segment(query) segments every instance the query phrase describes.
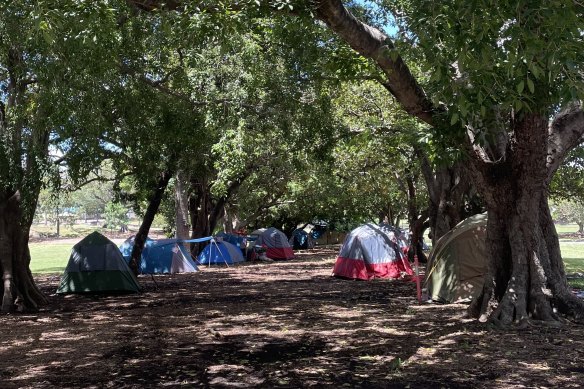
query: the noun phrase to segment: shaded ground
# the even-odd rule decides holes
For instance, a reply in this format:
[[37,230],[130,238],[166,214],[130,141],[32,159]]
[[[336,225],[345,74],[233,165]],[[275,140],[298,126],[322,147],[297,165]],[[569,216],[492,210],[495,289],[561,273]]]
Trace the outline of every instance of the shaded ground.
[[19,388],[261,387],[266,388],[332,387],[429,388],[498,388],[519,387],[578,388],[584,386],[584,328],[579,326],[504,333],[488,330],[483,326],[464,318],[464,305],[417,305],[414,283],[402,281],[354,282],[330,277],[335,251],[303,253],[295,261],[252,264],[228,268],[204,268],[197,274],[139,278],[146,291],[142,295],[111,296],[53,296],[59,280],[57,276],[39,278],[38,282],[50,298],[50,305],[37,314],[0,316],[0,388]]

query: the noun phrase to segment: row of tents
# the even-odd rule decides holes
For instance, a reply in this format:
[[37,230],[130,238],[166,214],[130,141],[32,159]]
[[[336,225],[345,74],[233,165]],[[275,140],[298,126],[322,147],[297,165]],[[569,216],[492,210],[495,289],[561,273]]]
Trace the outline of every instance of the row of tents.
[[[231,265],[245,261],[246,252],[255,253],[262,250],[267,258],[277,260],[294,259],[294,253],[284,233],[273,228],[256,230],[248,237],[227,234],[190,240],[164,239],[155,240],[147,238],[143,248],[139,271],[140,274],[156,274],[197,272],[199,265],[226,264]],[[137,280],[129,266],[134,243],[134,237],[127,239],[120,247],[98,232],[93,232],[74,246],[59,286],[57,293],[110,292],[138,292],[140,288]],[[208,242],[195,261],[186,246],[187,243]],[[250,241],[249,247],[246,240]],[[250,258],[255,259],[253,254]]]
[[[432,300],[445,303],[474,298],[481,290],[487,269],[486,262],[486,214],[480,214],[468,218],[456,226],[439,240],[430,253],[427,265],[424,286]],[[361,280],[370,280],[376,278],[397,278],[414,275],[406,255],[408,243],[404,233],[398,229],[387,225],[365,224],[351,231],[344,242],[333,269],[333,275],[343,278]]]
[[[292,259],[294,254],[287,238],[282,232],[274,228],[253,231],[250,237],[226,234],[191,240],[162,239],[158,240],[146,239],[139,272],[145,274],[196,272],[199,265],[222,264],[230,265],[245,261],[246,252],[256,253],[255,247],[262,247],[267,257],[274,259]],[[486,215],[476,215],[465,220],[440,239],[432,249],[426,269],[425,287],[433,300],[447,302],[470,298],[480,291],[486,271],[486,249],[485,245]],[[410,276],[414,274],[406,255],[408,244],[407,237],[401,230],[388,225],[369,223],[356,228],[348,234],[342,246],[333,269],[333,275],[348,279],[369,280],[375,278],[398,278],[404,275]],[[128,266],[134,243],[133,238],[128,239],[119,247],[101,234],[94,232],[75,245],[59,286],[58,293],[94,292],[99,291],[120,291],[137,292],[140,288],[136,279]],[[183,243],[209,242],[195,261]],[[300,242],[306,243],[310,235],[297,234],[306,239]]]

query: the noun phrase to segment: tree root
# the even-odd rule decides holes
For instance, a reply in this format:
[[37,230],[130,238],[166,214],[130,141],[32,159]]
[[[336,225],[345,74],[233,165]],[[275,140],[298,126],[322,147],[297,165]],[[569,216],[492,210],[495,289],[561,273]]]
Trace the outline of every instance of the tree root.
[[563,314],[570,322],[577,324],[584,324],[584,301],[579,298],[568,292],[564,292],[556,295],[553,301],[559,313]]
[[503,331],[515,330],[516,331],[527,331],[533,329],[557,329],[564,328],[568,323],[567,321],[560,318],[557,320],[537,320],[528,318],[510,323],[505,323],[499,319],[494,317],[490,317],[488,321],[487,327],[492,330]]

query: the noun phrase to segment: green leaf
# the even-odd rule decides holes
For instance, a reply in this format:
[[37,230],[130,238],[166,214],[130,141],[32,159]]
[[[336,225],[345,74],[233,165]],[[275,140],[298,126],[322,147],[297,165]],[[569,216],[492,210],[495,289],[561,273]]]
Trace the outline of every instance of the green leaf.
[[527,83],[529,91],[533,94],[534,92],[534,84],[532,80],[528,77],[527,79]]
[[456,113],[452,115],[451,119],[450,124],[453,125],[458,122],[459,118],[459,117],[458,113]]
[[519,94],[523,94],[522,93],[524,89],[524,85],[525,87],[524,81],[520,81],[517,85],[516,89]]

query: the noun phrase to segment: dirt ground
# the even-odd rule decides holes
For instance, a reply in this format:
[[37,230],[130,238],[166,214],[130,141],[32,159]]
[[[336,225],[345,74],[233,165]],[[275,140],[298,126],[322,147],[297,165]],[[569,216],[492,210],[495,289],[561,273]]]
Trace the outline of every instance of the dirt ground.
[[145,387],[282,388],[326,387],[342,388],[584,388],[584,327],[571,325],[558,329],[533,329],[521,331],[499,332],[464,318],[465,305],[417,304],[415,283],[403,281],[383,281],[361,282],[337,279],[330,276],[336,250],[300,253],[297,259],[285,262],[253,263],[227,268],[202,268],[199,273],[156,277],[140,276],[143,294],[116,296],[55,295],[59,276],[42,276],[36,280],[51,301],[37,314],[0,316],[0,388],[141,388]]

